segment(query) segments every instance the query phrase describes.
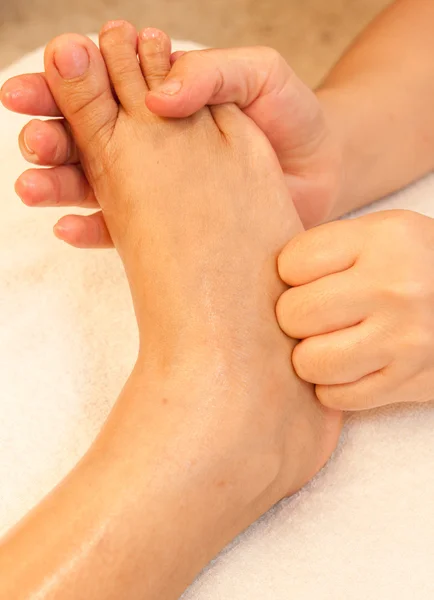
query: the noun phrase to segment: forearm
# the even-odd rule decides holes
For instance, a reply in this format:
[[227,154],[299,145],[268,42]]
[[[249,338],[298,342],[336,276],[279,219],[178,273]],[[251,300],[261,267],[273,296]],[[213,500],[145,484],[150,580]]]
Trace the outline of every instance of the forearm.
[[[12,532],[0,547],[0,597],[15,600],[43,599],[82,600],[156,600],[178,598],[194,577],[228,541],[261,514],[262,507],[253,509],[246,500],[251,491],[222,484],[221,473],[225,473],[227,484],[231,477],[231,464],[223,465],[226,448],[221,442],[222,455],[207,453],[207,440],[201,438],[200,429],[194,421],[197,410],[189,411],[207,391],[212,375],[208,373],[192,386],[191,382],[181,381],[160,385],[150,376],[150,386],[141,378],[130,380],[96,443],[71,475]],[[190,389],[188,399],[184,398],[186,389]],[[228,450],[228,458],[234,454]]]
[[398,0],[381,14],[356,41],[327,77],[318,90],[318,96],[329,120],[330,127],[338,137],[343,151],[343,179],[341,192],[331,216],[336,217],[367,204],[403,187],[432,170],[434,166],[434,3],[430,0]]

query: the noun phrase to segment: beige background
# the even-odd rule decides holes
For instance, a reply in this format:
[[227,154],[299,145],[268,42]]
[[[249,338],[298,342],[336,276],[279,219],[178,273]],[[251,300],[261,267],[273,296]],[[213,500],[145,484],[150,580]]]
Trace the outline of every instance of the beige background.
[[116,18],[126,18],[139,27],[153,25],[164,29],[174,37],[194,40],[212,46],[265,44],[277,48],[308,83],[314,84],[367,22],[387,4],[390,0],[0,0],[0,68],[47,41],[56,34],[70,31],[86,33],[98,30],[103,21]]

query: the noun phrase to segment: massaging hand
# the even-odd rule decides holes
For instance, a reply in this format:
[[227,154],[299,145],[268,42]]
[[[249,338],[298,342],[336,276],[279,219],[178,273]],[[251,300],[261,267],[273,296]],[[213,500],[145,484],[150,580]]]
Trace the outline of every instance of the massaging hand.
[[[319,102],[311,90],[300,81],[280,55],[271,48],[252,48],[176,53],[172,55],[172,69],[162,86],[156,85],[146,98],[147,107],[157,115],[171,117],[188,117],[204,106],[234,102],[260,127],[273,145],[285,175],[293,200],[306,227],[312,226],[326,219],[338,194],[341,179],[339,146],[329,131]],[[80,157],[65,121],[59,119],[50,121],[33,120],[23,130],[20,136],[20,146],[23,155],[30,163],[53,167],[47,170],[28,170],[18,179],[16,190],[25,204],[32,206],[78,206],[88,208],[98,208],[98,204],[80,165]],[[52,117],[63,116],[56,104],[43,74],[32,74],[11,79],[2,87],[1,100],[6,108],[22,113]],[[55,228],[56,235],[68,243],[80,247],[107,247],[112,243],[101,212],[88,216],[69,216],[62,218]]]
[[287,335],[302,340],[293,351],[293,365],[301,378],[316,385],[316,395],[325,406],[348,410],[360,410],[394,403],[411,401],[422,402],[434,399],[434,220],[411,211],[387,211],[352,220],[326,224],[298,235],[285,248],[279,258],[279,269],[282,279],[292,287],[281,296],[277,306],[277,315],[281,327]]

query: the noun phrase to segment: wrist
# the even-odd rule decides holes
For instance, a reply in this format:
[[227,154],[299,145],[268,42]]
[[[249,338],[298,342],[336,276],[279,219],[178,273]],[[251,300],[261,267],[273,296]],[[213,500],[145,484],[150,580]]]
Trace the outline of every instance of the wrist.
[[342,99],[338,89],[334,89],[325,87],[321,87],[315,92],[322,109],[331,141],[331,145],[335,159],[334,193],[329,212],[323,222],[331,221],[342,216],[351,209],[352,203],[352,196],[356,188],[352,180],[353,166],[355,160],[349,140],[348,129],[345,123],[345,112]]

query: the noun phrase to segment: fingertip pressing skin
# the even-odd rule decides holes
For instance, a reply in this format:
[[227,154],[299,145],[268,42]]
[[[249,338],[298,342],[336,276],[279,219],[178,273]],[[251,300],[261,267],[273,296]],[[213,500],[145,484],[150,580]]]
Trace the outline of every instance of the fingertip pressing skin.
[[219,72],[215,65],[215,61],[210,54],[206,55],[205,51],[177,52],[169,59],[173,66],[166,79],[147,93],[146,104],[151,111],[160,116],[184,118],[190,116],[208,104],[214,104],[213,97],[219,77]]
[[[330,211],[336,182],[339,151],[330,136],[322,109],[315,95],[309,87],[299,80],[286,62],[275,49],[264,47],[221,49],[194,51],[172,57],[172,70],[161,86],[147,94],[146,103],[150,111],[165,117],[188,117],[207,105],[234,103],[265,133],[276,153],[284,172],[291,180],[301,180],[304,185],[292,185],[293,195],[302,221],[310,225],[320,222]],[[321,202],[302,202],[297,200],[298,195],[306,195],[306,180],[312,183],[311,194],[326,198]],[[313,149],[307,153],[306,148]]]

